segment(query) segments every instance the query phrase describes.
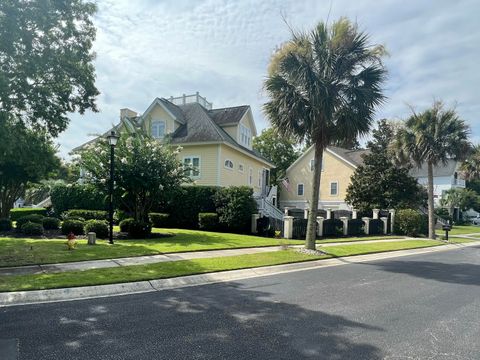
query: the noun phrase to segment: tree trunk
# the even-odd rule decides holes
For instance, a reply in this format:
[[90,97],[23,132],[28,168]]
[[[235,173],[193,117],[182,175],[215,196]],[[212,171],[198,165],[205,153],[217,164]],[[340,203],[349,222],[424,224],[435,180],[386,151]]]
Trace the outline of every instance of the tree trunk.
[[319,197],[319,191],[321,176],[321,167],[324,147],[322,142],[315,142],[314,168],[312,186],[312,194],[310,204],[310,209],[308,217],[306,239],[305,247],[308,249],[315,250],[316,248],[316,220],[318,207]]
[[433,187],[434,189],[433,178],[433,164],[430,162],[427,163],[428,173],[428,185],[427,183],[428,191],[428,226],[429,238],[434,240],[436,236],[435,231],[435,225],[434,208]]

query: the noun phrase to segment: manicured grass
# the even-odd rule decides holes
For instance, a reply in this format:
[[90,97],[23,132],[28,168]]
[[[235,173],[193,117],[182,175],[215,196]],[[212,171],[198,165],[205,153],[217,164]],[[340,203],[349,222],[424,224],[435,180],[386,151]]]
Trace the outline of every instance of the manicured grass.
[[[468,225],[454,225],[450,231],[449,230],[449,235],[455,235],[468,234],[479,233],[480,236],[480,226]],[[444,235],[446,231],[440,230],[436,230],[437,235]]]
[[455,236],[451,237],[449,235],[449,239],[448,243],[467,243],[476,242],[476,240],[472,239],[468,239],[464,238],[456,237]]
[[406,241],[370,244],[340,245],[326,248],[330,255],[314,256],[303,254],[290,250],[235,256],[167,262],[153,264],[66,272],[62,273],[27,275],[3,276],[0,280],[0,292],[84,286],[118,283],[166,278],[222,271],[257,267],[324,259],[334,256],[347,256],[405,249],[436,246],[445,244],[439,241],[425,240],[410,240]]
[[245,235],[173,229],[153,229],[159,233],[169,233],[176,236],[155,239],[135,240],[117,240],[114,245],[110,245],[104,240],[97,240],[97,246],[88,246],[85,240],[79,240],[77,249],[69,252],[65,244],[67,240],[20,238],[0,238],[0,267],[40,264],[70,262],[135,256],[150,255],[165,253],[237,248],[271,246],[284,244],[303,244],[303,241],[293,240],[282,240]]
[[369,236],[361,237],[331,238],[322,239],[315,241],[319,245],[328,243],[347,242],[351,242],[366,241],[375,240],[402,239],[406,237],[400,235],[398,236],[390,235],[392,236]]

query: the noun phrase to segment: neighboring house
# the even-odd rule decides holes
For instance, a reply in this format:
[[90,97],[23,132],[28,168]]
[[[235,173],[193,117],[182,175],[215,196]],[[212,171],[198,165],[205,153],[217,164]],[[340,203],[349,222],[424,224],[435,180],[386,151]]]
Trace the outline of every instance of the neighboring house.
[[[252,149],[252,138],[257,135],[257,131],[250,106],[246,105],[232,107],[213,109],[211,103],[197,93],[193,95],[167,99],[157,97],[142,114],[126,108],[120,110],[121,118],[127,117],[134,126],[140,127],[152,136],[162,142],[167,142],[182,149],[178,156],[182,163],[191,167],[189,175],[196,185],[225,186],[248,186],[252,187],[257,198],[272,198],[271,189],[269,185],[269,174],[274,165]],[[116,128],[122,132],[122,125],[118,124]]]
[[[350,182],[350,178],[353,174],[356,168],[363,162],[362,155],[368,152],[368,150],[349,150],[332,146],[328,146],[324,152],[323,157],[321,180],[320,187],[319,208],[327,209],[328,208],[342,210],[346,210],[350,208],[345,202],[346,190]],[[314,147],[311,146],[287,169],[284,184],[280,192],[280,206],[292,208],[308,209],[310,200],[312,195],[312,187],[314,159]]]
[[[434,201],[436,206],[438,206],[441,199],[445,192],[446,191],[455,188],[465,188],[466,184],[459,171],[459,167],[461,163],[455,160],[448,160],[446,165],[441,164],[433,169],[434,183]],[[410,172],[412,176],[416,178],[420,184],[427,186],[428,176],[426,164],[420,168],[414,167]]]

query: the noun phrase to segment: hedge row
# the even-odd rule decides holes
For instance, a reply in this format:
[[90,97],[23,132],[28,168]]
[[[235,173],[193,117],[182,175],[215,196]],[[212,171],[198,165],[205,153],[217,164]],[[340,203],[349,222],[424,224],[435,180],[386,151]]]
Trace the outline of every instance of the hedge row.
[[72,209],[74,210],[69,210],[63,213],[64,218],[82,218],[86,220],[108,220],[108,212],[103,210],[97,210],[77,209]]
[[10,210],[10,218],[12,221],[16,221],[20,218],[26,216],[34,214],[44,216],[48,215],[47,214],[47,209],[43,208],[15,208]]
[[56,186],[52,189],[50,197],[51,199],[53,209],[57,215],[63,214],[65,211],[73,209],[100,210],[107,210],[106,196],[95,188],[94,186],[87,184],[80,184],[76,183],[74,184]]

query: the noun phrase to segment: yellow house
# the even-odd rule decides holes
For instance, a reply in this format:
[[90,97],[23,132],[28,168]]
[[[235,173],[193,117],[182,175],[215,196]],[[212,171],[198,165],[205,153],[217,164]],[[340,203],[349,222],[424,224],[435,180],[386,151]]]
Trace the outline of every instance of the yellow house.
[[[349,208],[345,202],[346,190],[350,183],[350,179],[357,167],[363,162],[362,157],[369,150],[349,150],[332,146],[328,146],[323,154],[322,170],[320,188],[319,209],[329,209],[348,210]],[[308,209],[312,193],[313,172],[314,160],[314,148],[313,146],[308,149],[287,169],[283,187],[280,194],[280,206],[292,208]]]
[[270,169],[274,166],[252,148],[252,138],[257,135],[257,131],[250,106],[246,105],[213,109],[211,103],[197,93],[193,95],[167,99],[157,97],[142,114],[126,108],[120,110],[120,118],[127,117],[133,125],[141,127],[148,133],[159,141],[168,143],[183,148],[178,156],[180,161],[191,168],[189,175],[193,179],[193,184],[225,187],[230,186],[248,186],[252,187],[257,197],[266,197],[271,189],[268,185]]

